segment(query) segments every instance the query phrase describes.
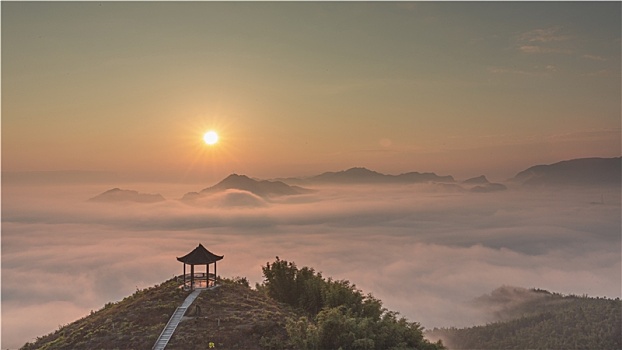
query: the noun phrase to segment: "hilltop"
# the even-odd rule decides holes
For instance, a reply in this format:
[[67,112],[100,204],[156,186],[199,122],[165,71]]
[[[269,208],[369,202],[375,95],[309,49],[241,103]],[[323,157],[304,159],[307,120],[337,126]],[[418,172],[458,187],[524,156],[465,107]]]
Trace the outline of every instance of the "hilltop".
[[[383,308],[381,301],[363,293],[347,281],[336,281],[324,278],[310,267],[297,268],[295,264],[277,258],[273,264],[268,263],[263,269],[265,281],[252,290],[246,278],[220,279],[218,288],[203,291],[188,309],[166,349],[207,349],[212,342],[216,349],[323,349],[327,348],[362,349],[381,349],[394,348],[432,350],[444,348],[441,343],[433,344],[424,339],[421,325],[397,317],[397,313]],[[177,277],[150,288],[140,290],[118,302],[105,304],[104,308],[87,316],[23,346],[21,350],[48,349],[151,349],[175,309],[182,304],[189,292],[181,289]]]
[[[219,288],[202,292],[189,309],[184,320],[179,325],[167,349],[177,349],[208,348],[208,342],[215,342],[219,348],[261,349],[262,337],[284,338],[285,330],[285,319],[295,317],[295,313],[289,308],[248,287],[240,280],[223,279]],[[180,283],[173,279],[145,290],[140,290],[118,302],[105,304],[104,308],[70,324],[60,328],[55,332],[39,338],[33,343],[24,345],[23,350],[38,349],[151,349],[156,340],[172,314],[190,292],[179,289]],[[195,305],[200,307],[202,316],[197,315]]]

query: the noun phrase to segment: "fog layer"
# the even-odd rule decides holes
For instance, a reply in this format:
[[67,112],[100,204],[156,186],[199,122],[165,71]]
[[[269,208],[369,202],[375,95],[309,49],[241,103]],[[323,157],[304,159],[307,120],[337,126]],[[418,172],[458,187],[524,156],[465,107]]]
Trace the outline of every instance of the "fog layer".
[[472,300],[502,285],[540,288],[563,293],[587,294],[594,296],[619,297],[621,283],[620,188],[517,189],[491,193],[447,192],[433,185],[321,186],[315,193],[266,199],[238,191],[219,193],[190,204],[178,200],[184,193],[201,189],[159,184],[132,184],[122,187],[147,193],[162,193],[167,200],[155,203],[87,203],[89,198],[116,186],[32,186],[7,184],[2,187],[2,348],[14,348],[102,307],[107,302],[120,300],[137,289],[152,286],[182,272],[182,265],[175,258],[189,252],[199,243],[224,258],[218,265],[219,274],[226,277],[245,276],[253,283],[262,281],[261,266],[278,256],[302,266],[310,266],[336,279],[347,279],[382,300],[385,306],[428,328],[444,326],[460,327],[491,321],[493,314],[476,308]]

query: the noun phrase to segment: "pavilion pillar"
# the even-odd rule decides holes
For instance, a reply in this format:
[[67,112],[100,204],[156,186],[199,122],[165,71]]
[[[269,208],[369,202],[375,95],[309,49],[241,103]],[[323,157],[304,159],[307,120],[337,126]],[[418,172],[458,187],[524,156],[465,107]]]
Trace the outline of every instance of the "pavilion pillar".
[[191,287],[190,287],[192,291],[194,288],[194,266],[193,264],[189,265],[191,266]]
[[214,284],[216,283],[217,275],[217,263],[215,260],[214,265],[214,276],[215,276],[214,280]]
[[186,265],[184,262],[183,267],[183,286],[185,289],[186,281]]

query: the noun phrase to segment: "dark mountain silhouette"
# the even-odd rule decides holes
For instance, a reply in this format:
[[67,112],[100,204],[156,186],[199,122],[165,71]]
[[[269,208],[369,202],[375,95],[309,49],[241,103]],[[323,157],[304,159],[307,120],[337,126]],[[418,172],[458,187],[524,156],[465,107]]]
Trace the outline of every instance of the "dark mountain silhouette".
[[439,176],[433,173],[427,173],[411,172],[398,175],[388,175],[380,173],[365,168],[355,167],[344,171],[334,172],[328,172],[306,179],[308,182],[334,183],[349,183],[353,184],[360,183],[411,183],[434,182],[455,182],[453,176]]
[[386,175],[364,168],[359,167],[355,167],[344,171],[334,172],[326,172],[313,177],[309,180],[320,182],[334,182],[338,183],[349,182],[347,183],[356,182],[363,182],[367,183],[374,182],[382,182],[386,179]]
[[468,179],[461,183],[468,186],[474,186],[469,189],[470,192],[484,193],[500,191],[506,190],[508,188],[504,185],[499,183],[493,183],[489,182],[487,178],[483,175]]
[[148,203],[152,203],[156,202],[165,201],[165,198],[159,194],[145,194],[132,190],[125,190],[117,188],[114,188],[89,199],[89,201],[94,202],[107,202],[111,203],[118,202],[127,202]]
[[512,180],[513,181],[525,185],[534,186],[557,185],[615,185],[620,186],[621,182],[621,157],[615,158],[587,158],[568,160],[548,165],[536,165],[518,173]]
[[310,190],[295,186],[288,185],[281,181],[255,180],[244,175],[232,174],[214,186],[206,188],[197,193],[198,192],[191,192],[184,195],[183,200],[190,200],[210,194],[222,192],[233,189],[250,192],[260,197],[267,197],[302,194],[310,192]]
[[468,179],[462,182],[463,184],[472,185],[477,185],[488,184],[490,183],[487,178],[483,175],[480,176]]

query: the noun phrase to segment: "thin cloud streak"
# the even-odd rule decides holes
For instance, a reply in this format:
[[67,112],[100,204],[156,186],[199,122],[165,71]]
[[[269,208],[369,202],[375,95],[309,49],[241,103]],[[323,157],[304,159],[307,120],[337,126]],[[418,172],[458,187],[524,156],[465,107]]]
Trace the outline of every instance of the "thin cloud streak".
[[584,54],[582,57],[590,60],[603,62],[607,61],[607,58],[600,56],[596,55]]
[[563,30],[561,27],[551,27],[549,28],[544,28],[531,30],[518,35],[516,40],[519,51],[529,54],[573,54],[575,50],[563,45],[570,42],[575,38],[567,34],[562,34]]
[[536,29],[523,33],[518,37],[520,41],[533,42],[539,42],[543,43],[559,41],[565,41],[571,39],[571,36],[560,34],[562,28],[557,26],[558,27],[553,27],[540,29]]
[[519,47],[519,51],[526,53],[532,53],[539,54],[552,53],[567,54],[571,54],[574,52],[571,50],[567,49],[547,47],[532,45],[523,45]]

